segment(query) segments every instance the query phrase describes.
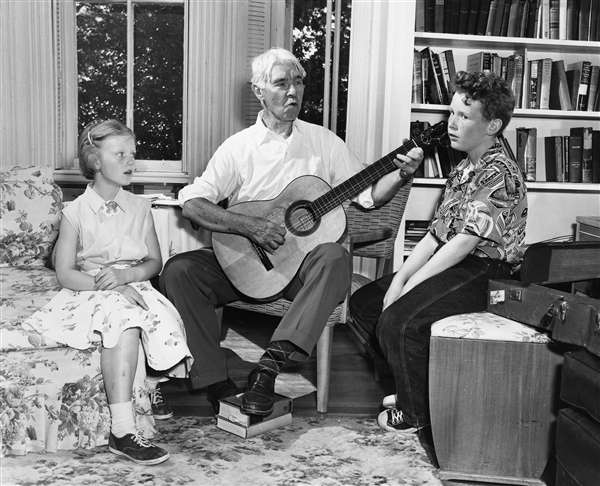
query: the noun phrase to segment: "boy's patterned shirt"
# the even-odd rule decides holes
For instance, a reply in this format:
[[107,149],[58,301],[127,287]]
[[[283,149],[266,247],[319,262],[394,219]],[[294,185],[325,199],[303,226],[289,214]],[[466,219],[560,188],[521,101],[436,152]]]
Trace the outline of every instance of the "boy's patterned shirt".
[[429,230],[441,243],[446,243],[457,234],[464,233],[478,236],[483,238],[473,251],[473,255],[505,261],[517,267],[521,263],[524,251],[524,244],[527,213],[527,192],[523,177],[516,163],[505,155],[500,144],[496,143],[474,164],[467,158],[463,159],[449,175],[442,199],[429,226]]

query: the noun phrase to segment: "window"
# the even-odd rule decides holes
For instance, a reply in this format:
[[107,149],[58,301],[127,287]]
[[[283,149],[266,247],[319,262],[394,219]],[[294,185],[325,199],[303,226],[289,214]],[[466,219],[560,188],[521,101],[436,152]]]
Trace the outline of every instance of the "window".
[[132,128],[138,139],[137,158],[146,170],[152,170],[158,161],[172,161],[170,169],[181,169],[182,149],[184,5],[175,3],[147,3],[135,0],[119,2],[76,2],[77,36],[78,95],[78,133],[90,122],[96,119],[116,118],[125,122]]
[[345,138],[348,83],[348,69],[350,37],[351,0],[293,0],[293,13],[292,50],[307,71],[307,77],[301,118],[309,122],[325,126],[338,134],[341,138]]
[[137,140],[136,177],[140,182],[148,179],[171,180],[185,180],[184,152],[185,62],[185,44],[187,0],[89,0],[83,1],[56,2],[57,58],[59,77],[58,129],[63,140],[58,166],[73,174],[77,173],[76,154],[77,134],[90,122],[97,119],[115,118],[124,122],[135,132]]

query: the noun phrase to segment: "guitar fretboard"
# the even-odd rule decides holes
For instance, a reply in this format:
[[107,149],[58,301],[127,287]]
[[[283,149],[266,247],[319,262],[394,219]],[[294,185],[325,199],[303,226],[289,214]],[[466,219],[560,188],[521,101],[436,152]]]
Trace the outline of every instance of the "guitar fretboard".
[[394,160],[397,154],[405,154],[413,148],[418,146],[416,142],[411,139],[399,147],[337,186],[315,200],[311,203],[311,207],[317,217],[320,217],[342,204],[345,201],[357,195],[385,175],[398,168],[394,162]]

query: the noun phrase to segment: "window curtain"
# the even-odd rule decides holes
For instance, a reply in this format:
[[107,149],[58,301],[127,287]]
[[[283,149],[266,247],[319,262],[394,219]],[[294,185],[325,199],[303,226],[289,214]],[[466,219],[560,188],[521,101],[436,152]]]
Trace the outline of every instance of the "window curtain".
[[[402,144],[402,139],[409,137],[411,111],[412,59],[414,36],[415,2],[410,0],[387,2],[376,0],[353,1],[349,69],[349,79],[346,141],[353,152],[362,160],[372,163]],[[395,246],[394,267],[398,267],[402,262],[404,232],[401,226]]]
[[0,4],[0,117],[0,168],[5,168],[16,165],[25,166],[35,165],[53,167],[55,162],[55,144],[56,138],[55,115],[55,81],[53,55],[52,2],[43,1],[3,0]]

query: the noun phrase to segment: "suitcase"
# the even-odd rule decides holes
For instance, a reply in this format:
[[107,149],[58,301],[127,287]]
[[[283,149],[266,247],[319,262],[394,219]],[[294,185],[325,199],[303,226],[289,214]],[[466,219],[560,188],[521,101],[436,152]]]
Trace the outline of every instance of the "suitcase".
[[600,425],[589,418],[585,413],[569,408],[565,408],[560,410],[557,422],[556,453],[557,467],[556,486],[598,486],[600,479]]
[[[600,358],[593,355],[584,350],[573,351],[566,353],[563,366],[560,397],[566,403],[572,406],[585,411],[591,418],[600,424]],[[600,461],[600,454],[598,457]]]
[[488,300],[487,311],[550,332],[553,339],[560,342],[584,347],[593,354],[600,356],[600,300],[584,296],[572,294],[534,284],[528,284],[514,280],[490,280],[488,290]]

